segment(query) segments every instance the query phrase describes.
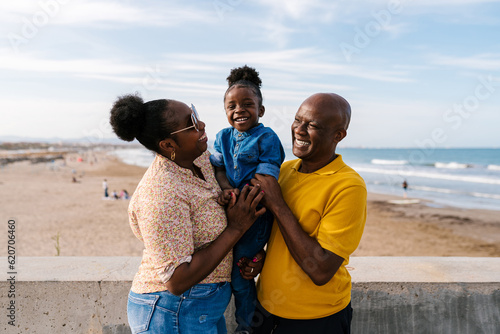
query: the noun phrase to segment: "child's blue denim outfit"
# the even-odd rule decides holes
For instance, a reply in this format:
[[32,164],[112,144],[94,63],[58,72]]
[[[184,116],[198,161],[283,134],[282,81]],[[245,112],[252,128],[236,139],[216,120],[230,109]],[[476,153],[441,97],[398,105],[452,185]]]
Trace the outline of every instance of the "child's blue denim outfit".
[[[215,152],[210,156],[210,160],[213,165],[219,167],[225,167],[227,177],[232,186],[241,190],[253,178],[256,173],[274,176],[278,180],[280,167],[285,157],[284,150],[276,133],[271,129],[260,124],[243,133],[231,127],[222,130],[217,134],[214,146]],[[255,285],[254,280],[246,280],[241,276],[237,264],[240,258],[245,257],[251,259],[262,249],[269,239],[273,220],[273,215],[268,212],[260,216],[252,226],[237,243],[233,249],[233,265],[231,279],[231,284],[235,298],[236,314],[235,314],[238,325],[237,331],[250,330],[250,325],[257,301]]]

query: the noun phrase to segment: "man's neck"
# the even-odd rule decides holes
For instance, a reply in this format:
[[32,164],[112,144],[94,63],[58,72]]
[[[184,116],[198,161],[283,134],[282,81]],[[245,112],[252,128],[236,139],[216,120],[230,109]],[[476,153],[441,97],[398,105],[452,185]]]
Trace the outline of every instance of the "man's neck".
[[333,161],[338,155],[334,153],[332,157],[323,161],[313,162],[306,160],[302,160],[302,163],[299,169],[299,172],[304,173],[312,173],[324,167]]

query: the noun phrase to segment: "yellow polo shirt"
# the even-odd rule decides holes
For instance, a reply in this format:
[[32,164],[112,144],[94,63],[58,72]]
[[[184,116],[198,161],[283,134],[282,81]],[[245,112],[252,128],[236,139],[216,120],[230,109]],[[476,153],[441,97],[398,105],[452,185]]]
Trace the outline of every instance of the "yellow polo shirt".
[[314,173],[305,173],[297,172],[302,163],[300,159],[285,162],[281,167],[279,181],[284,199],[304,230],[319,242],[322,247],[343,258],[344,262],[331,280],[323,286],[317,286],[297,264],[291,255],[275,220],[269,242],[264,266],[257,285],[259,301],[268,312],[281,317],[291,319],[315,319],[325,317],[339,312],[349,304],[351,297],[351,278],[345,266],[349,263],[349,257],[359,244],[366,220],[366,187],[362,178],[351,168],[345,164],[339,154],[334,161]]

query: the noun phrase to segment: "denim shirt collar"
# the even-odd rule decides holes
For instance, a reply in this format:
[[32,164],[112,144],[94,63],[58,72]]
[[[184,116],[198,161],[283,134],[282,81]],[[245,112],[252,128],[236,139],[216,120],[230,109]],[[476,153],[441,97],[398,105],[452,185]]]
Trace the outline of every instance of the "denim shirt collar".
[[236,141],[240,141],[248,137],[253,135],[256,132],[262,129],[264,126],[264,125],[260,123],[257,125],[245,132],[240,132],[234,128],[233,129],[233,137]]

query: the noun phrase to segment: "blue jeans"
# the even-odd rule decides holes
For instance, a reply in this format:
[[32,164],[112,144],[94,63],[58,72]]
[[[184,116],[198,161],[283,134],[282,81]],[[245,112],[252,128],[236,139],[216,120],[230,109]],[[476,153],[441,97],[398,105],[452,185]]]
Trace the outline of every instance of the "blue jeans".
[[128,321],[133,334],[140,333],[191,334],[198,333],[223,334],[227,333],[224,315],[225,310],[231,298],[231,289],[228,281],[223,283],[197,284],[179,296],[174,295],[168,291],[140,294],[129,291],[127,309]]
[[233,249],[233,265],[231,277],[231,284],[235,300],[235,316],[238,327],[235,331],[245,330],[250,331],[252,318],[257,302],[256,289],[254,280],[246,280],[241,275],[237,263],[242,257],[246,257],[252,260],[255,255],[265,246],[269,238],[272,226],[273,216],[271,213],[266,211],[266,213],[258,218],[255,222],[236,244]]

